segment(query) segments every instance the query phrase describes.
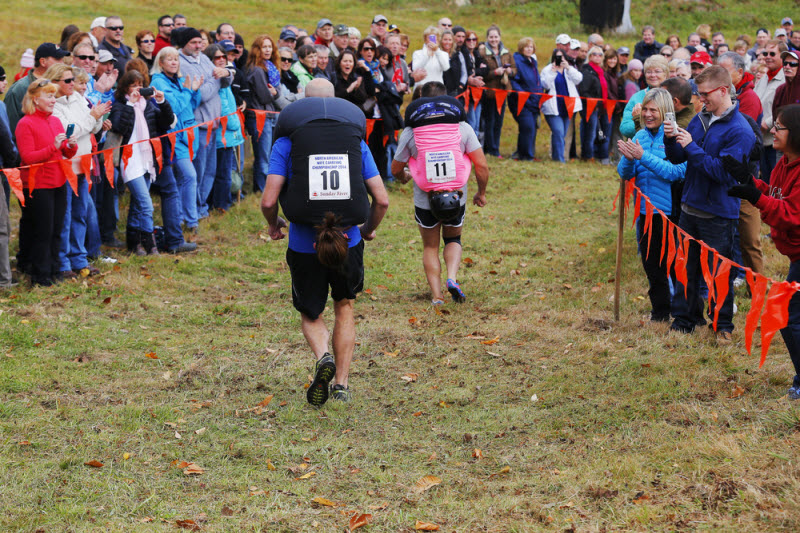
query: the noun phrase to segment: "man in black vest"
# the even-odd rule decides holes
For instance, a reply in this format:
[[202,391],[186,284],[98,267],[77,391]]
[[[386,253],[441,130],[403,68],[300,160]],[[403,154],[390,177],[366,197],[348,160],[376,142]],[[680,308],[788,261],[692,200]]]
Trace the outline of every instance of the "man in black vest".
[[[351,399],[348,378],[355,345],[354,300],[363,287],[363,242],[375,239],[375,232],[388,208],[388,197],[379,172],[364,139],[366,122],[362,111],[347,100],[334,98],[334,87],[328,80],[317,78],[305,87],[305,98],[289,105],[281,113],[275,129],[275,137],[261,209],[269,225],[269,235],[274,240],[285,238],[281,228],[286,227],[286,221],[278,215],[278,200],[290,222],[287,261],[291,272],[293,305],[301,313],[302,331],[317,360],[313,380],[307,392],[307,401],[316,407],[325,404],[330,393],[335,400],[347,401]],[[338,234],[343,249],[341,262],[333,268],[322,255],[322,232]],[[333,356],[329,353],[330,333],[321,315],[327,302],[329,286],[334,303]],[[328,222],[334,218],[331,213],[336,216],[336,228]]]

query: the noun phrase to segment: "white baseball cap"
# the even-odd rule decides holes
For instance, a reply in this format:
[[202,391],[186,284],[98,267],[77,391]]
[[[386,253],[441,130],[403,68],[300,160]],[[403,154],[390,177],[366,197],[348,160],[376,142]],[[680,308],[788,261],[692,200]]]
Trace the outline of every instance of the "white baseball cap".
[[581,45],[580,46],[580,41],[576,39],[571,39],[570,42],[570,47],[572,50],[579,49]]
[[90,30],[95,28],[98,27],[105,27],[106,19],[106,17],[96,17],[92,22],[90,28]]
[[556,38],[556,44],[565,45],[569,44],[571,39],[570,39],[569,35],[565,34],[559,34]]

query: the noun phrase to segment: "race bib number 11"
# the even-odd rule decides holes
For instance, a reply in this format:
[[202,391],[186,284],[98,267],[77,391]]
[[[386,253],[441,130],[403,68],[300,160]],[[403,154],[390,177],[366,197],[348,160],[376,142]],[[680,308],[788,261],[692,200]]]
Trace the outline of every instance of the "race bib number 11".
[[438,151],[436,152],[426,152],[425,156],[426,176],[429,183],[446,183],[456,179],[456,169],[454,153],[451,151]]
[[349,159],[347,154],[321,154],[309,156],[309,170],[308,174],[309,184],[309,200],[347,200],[351,198],[349,165]]

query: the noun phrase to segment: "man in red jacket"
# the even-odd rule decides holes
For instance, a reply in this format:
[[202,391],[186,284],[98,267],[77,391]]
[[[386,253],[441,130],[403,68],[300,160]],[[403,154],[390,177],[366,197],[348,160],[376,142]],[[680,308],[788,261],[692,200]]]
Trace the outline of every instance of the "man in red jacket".
[[174,27],[174,22],[172,17],[168,15],[162,15],[158,20],[158,33],[153,53],[154,58],[163,47],[171,46],[170,36]]

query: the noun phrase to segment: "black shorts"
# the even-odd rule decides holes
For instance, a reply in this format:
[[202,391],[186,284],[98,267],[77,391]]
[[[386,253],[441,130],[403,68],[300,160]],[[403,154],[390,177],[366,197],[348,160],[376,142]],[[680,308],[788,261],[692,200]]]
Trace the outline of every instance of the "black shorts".
[[433,214],[431,210],[421,208],[415,206],[415,218],[418,225],[424,228],[429,229],[436,227],[440,223],[445,226],[454,227],[462,227],[466,210],[466,204],[462,204],[460,208],[458,214],[449,220],[443,221],[438,220]]
[[332,269],[324,266],[319,262],[316,253],[301,253],[288,249],[286,255],[287,263],[290,269],[292,281],[292,298],[294,307],[299,311],[313,320],[317,319],[323,311],[328,298],[328,287],[334,301],[339,301],[345,299],[355,299],[357,294],[362,291],[364,278],[363,258],[364,240],[349,249],[347,260],[341,269]]

